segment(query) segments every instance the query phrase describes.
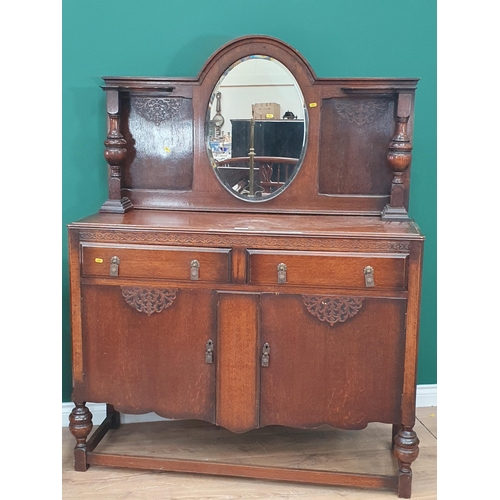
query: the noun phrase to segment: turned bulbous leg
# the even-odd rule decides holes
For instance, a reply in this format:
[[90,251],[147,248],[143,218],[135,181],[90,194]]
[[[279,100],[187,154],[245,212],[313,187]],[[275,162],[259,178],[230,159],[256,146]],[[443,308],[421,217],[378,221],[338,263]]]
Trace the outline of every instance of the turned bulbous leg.
[[75,465],[75,471],[86,471],[88,467],[86,458],[87,448],[87,438],[91,431],[93,426],[92,421],[92,414],[85,404],[85,402],[80,403],[75,403],[75,407],[72,411],[69,417],[69,427],[70,431],[76,440],[76,445],[74,449]]
[[399,464],[398,496],[401,498],[411,498],[411,489],[412,475],[411,464],[417,459],[419,452],[419,447],[418,449],[419,440],[416,434],[411,427],[403,426],[399,431],[394,440],[394,452],[398,460]]

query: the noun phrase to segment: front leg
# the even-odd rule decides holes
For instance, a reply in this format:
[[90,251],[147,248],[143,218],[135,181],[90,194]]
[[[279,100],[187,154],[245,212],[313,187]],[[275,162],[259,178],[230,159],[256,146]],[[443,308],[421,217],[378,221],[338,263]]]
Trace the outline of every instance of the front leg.
[[403,426],[399,431],[395,438],[394,451],[399,463],[398,497],[403,498],[411,498],[411,492],[412,474],[411,465],[414,460],[415,461],[419,453],[419,447],[418,449],[419,439],[411,426]]
[[77,441],[74,451],[74,457],[75,463],[74,467],[76,471],[86,471],[88,467],[87,460],[87,438],[91,431],[93,426],[92,421],[92,414],[86,406],[85,401],[80,403],[75,403],[75,407],[72,411],[69,417],[69,427],[70,431]]

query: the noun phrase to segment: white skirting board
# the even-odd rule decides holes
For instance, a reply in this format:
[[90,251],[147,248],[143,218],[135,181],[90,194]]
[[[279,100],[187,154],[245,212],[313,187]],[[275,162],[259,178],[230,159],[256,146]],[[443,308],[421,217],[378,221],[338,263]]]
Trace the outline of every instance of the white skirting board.
[[[417,385],[416,404],[417,407],[428,407],[437,406],[437,384],[430,384],[426,385]],[[166,420],[154,413],[138,415],[121,414],[121,423],[127,423],[148,422]],[[93,416],[92,421],[94,425],[99,425],[104,420],[106,413],[106,408],[105,404],[97,403],[88,403],[87,405]],[[69,423],[68,418],[74,406],[73,402],[62,402],[62,426],[67,427]]]

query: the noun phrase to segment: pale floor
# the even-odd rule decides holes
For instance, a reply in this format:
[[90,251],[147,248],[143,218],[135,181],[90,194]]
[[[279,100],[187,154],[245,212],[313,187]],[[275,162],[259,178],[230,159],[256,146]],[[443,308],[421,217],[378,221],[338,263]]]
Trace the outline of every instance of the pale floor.
[[[116,431],[110,431],[95,451],[164,456],[202,460],[207,459],[249,464],[338,470],[395,475],[395,461],[390,452],[391,426],[383,424],[371,424],[362,431],[341,431],[328,428],[313,430],[286,429],[277,427],[261,429],[240,435],[236,435],[201,422],[153,422],[123,425]],[[308,500],[332,498],[351,500],[397,499],[396,492],[379,490],[375,491],[338,487],[312,486],[279,482],[148,471],[91,466],[85,473],[73,471],[73,455],[74,439],[67,428],[63,428],[62,471],[62,496],[63,500],[82,499],[105,500],[224,500],[264,499],[285,500],[295,499]],[[420,440],[420,455],[413,465],[413,500],[436,500],[437,407],[417,408],[416,433]]]

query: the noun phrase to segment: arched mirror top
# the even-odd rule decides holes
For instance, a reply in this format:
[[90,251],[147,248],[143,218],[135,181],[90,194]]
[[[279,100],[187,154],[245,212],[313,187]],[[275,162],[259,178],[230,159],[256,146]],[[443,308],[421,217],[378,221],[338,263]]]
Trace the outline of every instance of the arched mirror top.
[[207,77],[210,81],[214,77],[213,86],[218,80],[231,66],[239,61],[251,56],[258,55],[279,61],[291,72],[300,87],[314,84],[317,78],[313,70],[306,59],[296,49],[279,39],[264,35],[249,35],[232,40],[221,47],[210,56],[199,73],[197,80],[203,82]]
[[262,202],[276,197],[290,185],[300,168],[305,151],[307,131],[307,112],[303,95],[294,77],[284,64],[274,58],[259,54],[252,54],[238,60],[225,70],[219,79],[210,97],[207,113],[206,136],[207,153],[216,176],[223,186],[234,196],[245,201]]

